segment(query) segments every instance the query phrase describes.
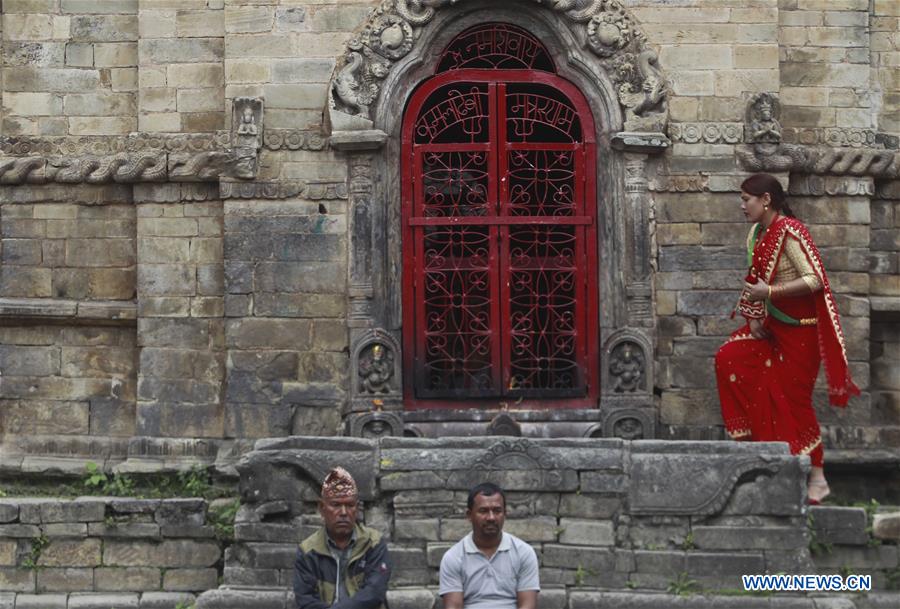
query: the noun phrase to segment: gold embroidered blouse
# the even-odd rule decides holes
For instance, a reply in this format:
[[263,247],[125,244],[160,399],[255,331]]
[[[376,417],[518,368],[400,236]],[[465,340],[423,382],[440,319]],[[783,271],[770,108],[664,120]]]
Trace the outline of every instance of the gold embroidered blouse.
[[809,286],[811,293],[821,289],[822,285],[806,256],[800,244],[796,239],[786,236],[784,240],[782,255],[779,259],[773,281],[774,285],[784,284],[799,277]]

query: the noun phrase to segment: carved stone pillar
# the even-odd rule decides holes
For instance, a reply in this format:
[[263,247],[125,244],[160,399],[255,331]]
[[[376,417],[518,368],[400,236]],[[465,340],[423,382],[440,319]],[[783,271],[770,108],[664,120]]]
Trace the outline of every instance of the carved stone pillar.
[[351,155],[349,161],[350,244],[349,253],[349,302],[348,325],[352,328],[364,328],[372,325],[372,298],[374,294],[372,280],[372,220],[373,216],[372,201],[373,184],[372,179],[372,155],[367,152],[358,152]]
[[649,328],[653,326],[653,303],[651,279],[651,262],[656,250],[652,247],[655,236],[655,222],[653,218],[646,174],[647,154],[627,153],[625,165],[626,218],[629,229],[627,244],[629,266],[626,278],[626,294],[628,301],[629,325]]
[[333,132],[330,139],[331,148],[347,152],[349,180],[349,249],[348,253],[349,301],[347,322],[350,333],[350,403],[345,418],[346,432],[367,437],[402,434],[402,423],[395,411],[402,409],[401,378],[401,349],[396,336],[384,328],[383,307],[376,305],[376,285],[383,274],[380,251],[384,246],[376,236],[386,213],[375,183],[374,156],[386,142],[386,134],[377,130],[342,130]]

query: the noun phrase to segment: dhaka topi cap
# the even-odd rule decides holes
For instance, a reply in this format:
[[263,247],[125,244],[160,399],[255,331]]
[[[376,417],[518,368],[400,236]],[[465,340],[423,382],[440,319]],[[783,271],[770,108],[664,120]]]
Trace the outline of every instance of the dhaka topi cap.
[[330,471],[326,476],[323,482],[321,494],[326,498],[338,498],[353,497],[357,495],[358,491],[356,483],[350,473],[338,465]]

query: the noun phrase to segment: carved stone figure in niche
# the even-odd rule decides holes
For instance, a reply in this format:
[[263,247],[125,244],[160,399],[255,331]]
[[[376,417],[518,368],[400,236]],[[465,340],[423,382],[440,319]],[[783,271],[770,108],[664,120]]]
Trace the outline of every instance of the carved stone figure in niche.
[[258,130],[253,110],[250,105],[245,105],[241,114],[240,123],[236,132],[240,135],[258,135]]
[[637,418],[629,417],[624,417],[614,423],[613,430],[614,435],[625,440],[634,440],[643,438],[643,424]]
[[375,439],[390,436],[392,431],[390,424],[386,421],[381,419],[375,418],[363,425],[361,432],[361,437]]
[[394,356],[391,350],[381,343],[374,343],[360,355],[359,364],[360,390],[372,394],[385,394],[390,392],[390,382],[394,373]]
[[631,342],[623,342],[612,351],[609,370],[613,380],[615,393],[632,393],[642,388],[644,375],[645,364],[643,355],[639,346]]
[[748,137],[750,143],[780,143],[782,138],[781,127],[777,119],[778,102],[774,95],[767,93],[760,93],[753,98],[748,108]]

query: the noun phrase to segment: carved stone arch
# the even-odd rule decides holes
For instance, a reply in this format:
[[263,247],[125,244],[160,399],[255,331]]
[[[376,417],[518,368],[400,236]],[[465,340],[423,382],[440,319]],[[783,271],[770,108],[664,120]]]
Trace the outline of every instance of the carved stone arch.
[[[577,44],[566,47],[571,50],[586,48],[613,82],[615,94],[626,116],[625,128],[632,131],[663,132],[667,113],[666,103],[667,83],[659,67],[657,56],[634,18],[619,0],[509,0],[505,2],[492,2],[490,9],[483,9],[469,0],[383,0],[367,21],[348,42],[347,50],[337,65],[329,91],[329,106],[332,128],[339,130],[364,130],[379,126],[371,108],[377,103],[383,104],[384,92],[393,89],[387,81],[399,62],[410,56],[422,40],[430,40],[428,29],[445,20],[448,13],[457,16],[474,11],[511,9],[516,13],[546,13],[558,30],[569,29],[577,40]],[[536,4],[542,11],[533,11]]]
[[[613,0],[558,0],[550,3],[531,0],[500,0],[489,3],[441,0],[384,0],[351,41],[334,74],[328,108],[333,149],[348,151],[350,206],[349,272],[350,280],[349,324],[352,344],[357,344],[361,334],[377,327],[396,335],[401,331],[402,258],[400,216],[401,127],[404,108],[418,84],[433,75],[443,49],[463,30],[486,21],[511,23],[539,37],[554,57],[558,74],[578,87],[591,102],[598,144],[597,207],[600,295],[599,344],[604,345],[619,328],[646,328],[652,344],[653,312],[652,302],[653,210],[645,174],[647,154],[665,150],[665,82],[652,50],[620,2]],[[643,73],[637,63],[640,58],[660,87],[656,105],[627,95],[643,85],[633,79]],[[621,47],[615,46],[615,16],[628,25],[630,35]],[[590,37],[613,42],[611,48],[597,53]],[[363,95],[362,103],[349,104],[339,91]],[[356,383],[358,358],[354,358],[350,376]],[[371,409],[354,398],[352,410]],[[393,45],[393,51],[384,50],[384,40]],[[415,20],[402,18],[411,13]],[[628,127],[642,132],[626,132]]]

